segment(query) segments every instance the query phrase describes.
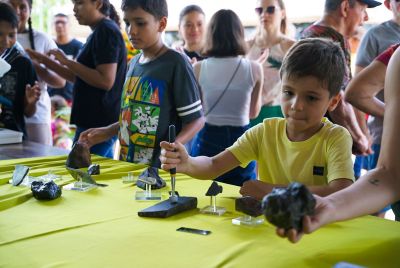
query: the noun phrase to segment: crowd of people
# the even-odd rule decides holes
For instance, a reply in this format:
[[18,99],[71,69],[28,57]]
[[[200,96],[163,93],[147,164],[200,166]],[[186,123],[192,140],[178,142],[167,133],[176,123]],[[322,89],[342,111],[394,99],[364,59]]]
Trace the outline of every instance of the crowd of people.
[[[304,232],[309,233],[330,222],[378,212],[391,203],[398,221],[400,218],[400,186],[396,134],[400,109],[396,104],[400,97],[398,88],[400,52],[396,51],[400,42],[400,1],[384,0],[384,4],[392,13],[392,18],[368,30],[357,51],[356,68],[352,73],[349,41],[368,18],[367,9],[382,5],[378,0],[326,0],[322,18],[303,30],[299,41],[287,34],[289,24],[284,0],[255,0],[255,8],[258,24],[255,35],[249,40],[245,40],[243,25],[237,15],[230,9],[218,10],[206,24],[206,15],[200,6],[189,5],[180,12],[178,27],[183,44],[173,48],[168,47],[161,38],[169,20],[166,0],[123,0],[121,8],[128,38],[135,51],[128,58],[119,16],[109,0],[73,0],[75,17],[81,25],[89,26],[92,32],[84,45],[71,37],[68,31],[69,17],[63,14],[54,15],[56,40],[32,28],[31,14],[32,0],[9,0],[0,3],[0,55],[12,68],[0,78],[1,115],[0,126],[23,132],[25,139],[68,147],[73,146],[59,134],[71,135],[70,123],[76,126],[73,141],[88,143],[91,153],[113,158],[115,140],[120,140],[119,160],[149,165],[146,175],[158,177],[157,170],[174,168],[195,178],[216,180],[240,186],[240,193],[260,200],[275,187],[283,187],[295,181],[305,184],[317,198],[316,215],[304,217],[303,231],[277,229],[277,234],[296,242]],[[168,127],[171,123],[177,127],[177,137],[174,143],[168,143]],[[267,110],[278,105],[283,118],[266,118]],[[61,110],[72,106],[70,120]],[[370,170],[362,177],[361,169]],[[258,119],[259,124],[252,124],[251,119]],[[353,165],[352,154],[357,156]]]

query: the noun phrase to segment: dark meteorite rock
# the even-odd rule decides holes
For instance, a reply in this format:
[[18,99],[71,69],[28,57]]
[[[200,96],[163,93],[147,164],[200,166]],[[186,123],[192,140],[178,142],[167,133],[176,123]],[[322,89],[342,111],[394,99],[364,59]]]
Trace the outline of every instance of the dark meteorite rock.
[[45,183],[41,181],[33,181],[31,185],[31,190],[33,194],[34,197],[39,200],[52,200],[57,198],[61,196],[61,188],[56,184],[52,181],[50,181]]
[[89,167],[92,163],[91,160],[90,151],[88,146],[86,143],[76,142],[73,146],[71,151],[68,156],[66,163],[66,166],[74,169],[85,168]]
[[218,184],[217,182],[213,181],[211,185],[205,195],[208,196],[215,196],[221,193],[222,193],[223,189],[223,187],[219,185]]
[[150,177],[156,179],[156,183],[150,186],[152,190],[162,188],[166,186],[166,182],[158,175],[158,169],[153,167],[149,167],[143,172],[139,175],[139,179],[142,179],[137,181],[136,185],[140,188],[144,190],[146,189],[146,183],[143,181],[145,181],[149,178],[146,177]]
[[100,165],[98,164],[93,164],[89,166],[88,170],[88,174],[91,175],[99,175],[100,173]]
[[262,205],[266,219],[271,223],[280,228],[287,230],[293,228],[299,231],[302,230],[302,220],[304,215],[311,215],[314,213],[314,209],[316,202],[313,196],[304,185],[297,183],[292,183],[286,188],[274,188],[272,192],[263,198]]
[[261,202],[254,198],[247,196],[239,198],[238,197],[235,201],[235,208],[236,210],[244,213],[253,217],[257,217],[263,214],[262,205],[261,207]]

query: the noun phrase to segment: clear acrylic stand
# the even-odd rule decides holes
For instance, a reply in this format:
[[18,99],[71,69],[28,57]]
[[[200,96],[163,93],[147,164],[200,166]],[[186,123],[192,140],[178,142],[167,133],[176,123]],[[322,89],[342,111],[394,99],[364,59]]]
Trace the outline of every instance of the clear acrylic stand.
[[216,203],[216,196],[211,196],[210,199],[210,205],[205,207],[200,210],[201,213],[206,214],[216,215],[220,216],[222,215],[226,212],[226,208],[217,206]]
[[123,177],[122,178],[122,182],[125,184],[129,184],[131,183],[136,184],[136,180],[137,181],[134,176],[133,173],[134,172],[128,172],[128,175]]
[[[33,181],[41,181],[45,183],[51,181],[57,181],[61,179],[62,177],[59,175],[54,174],[54,172],[50,169],[48,172],[48,174],[36,177],[30,176],[29,177],[29,173],[28,173],[20,184],[21,186],[30,187]],[[8,182],[11,183],[12,183],[12,181]]]
[[78,181],[68,184],[64,186],[63,187],[64,190],[69,190],[82,192],[86,192],[90,190],[94,189],[98,187],[96,184],[88,183],[83,181],[83,176],[88,174],[86,174],[82,173],[82,171],[70,169],[68,169],[72,176],[76,179],[78,179]]
[[256,217],[248,216],[250,215],[246,215],[233,219],[232,220],[232,224],[237,225],[255,226],[256,226],[260,225],[264,223],[264,219],[263,216]]
[[142,201],[148,201],[161,200],[162,198],[161,193],[159,192],[152,192],[151,185],[149,184],[145,184],[146,186],[145,191],[136,191],[135,196],[135,200]]

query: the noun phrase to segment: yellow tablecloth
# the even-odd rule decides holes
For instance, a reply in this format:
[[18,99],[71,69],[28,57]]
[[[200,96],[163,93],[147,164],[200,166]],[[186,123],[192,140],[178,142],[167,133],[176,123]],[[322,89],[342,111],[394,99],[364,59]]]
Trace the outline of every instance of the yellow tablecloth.
[[[239,196],[237,187],[224,184],[224,191],[218,198],[218,205],[226,207],[229,211],[221,217],[199,214],[197,209],[165,219],[142,218],[137,216],[138,211],[155,203],[134,201],[134,194],[137,188],[122,183],[120,178],[132,170],[137,176],[143,167],[93,156],[93,162],[101,165],[102,175],[96,176],[97,180],[110,186],[83,193],[63,190],[62,198],[45,202],[32,199],[29,189],[6,184],[10,178],[15,164],[20,163],[31,167],[30,175],[44,175],[50,168],[57,174],[64,174],[62,184],[73,181],[63,167],[65,157],[39,158],[0,161],[0,267],[212,267],[331,267],[342,261],[370,267],[400,267],[400,260],[396,254],[400,248],[400,223],[368,216],[345,222],[330,225],[305,238],[298,244],[291,244],[287,241],[276,236],[274,227],[267,223],[255,228],[232,225],[231,219],[240,215],[234,208],[234,197]],[[178,175],[177,189],[181,195],[198,197],[199,208],[209,205],[209,198],[204,195],[210,185],[209,181],[195,180],[183,175]],[[175,230],[181,226],[210,230],[212,234],[205,236],[178,232]],[[162,176],[169,182],[168,174],[163,172]]]

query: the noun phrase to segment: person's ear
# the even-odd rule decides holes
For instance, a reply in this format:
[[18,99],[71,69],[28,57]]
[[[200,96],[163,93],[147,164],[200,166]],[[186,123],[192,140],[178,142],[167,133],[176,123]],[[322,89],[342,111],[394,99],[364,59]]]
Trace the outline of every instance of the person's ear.
[[328,109],[329,113],[330,112],[336,109],[337,106],[342,99],[342,95],[341,92],[336,95],[330,98]]
[[384,3],[385,7],[390,10],[391,10],[391,7],[390,0],[385,0]]
[[345,18],[349,17],[348,16],[348,14],[350,7],[350,5],[349,0],[345,0],[341,2],[340,7],[340,14]]
[[167,23],[167,17],[163,16],[165,17],[162,17],[159,21],[159,27],[158,31],[161,32],[162,32],[166,29]]
[[95,0],[95,6],[97,10],[100,10],[103,5],[103,1],[99,0]]
[[282,9],[284,10],[281,10],[281,20],[285,19],[286,17],[286,10]]

